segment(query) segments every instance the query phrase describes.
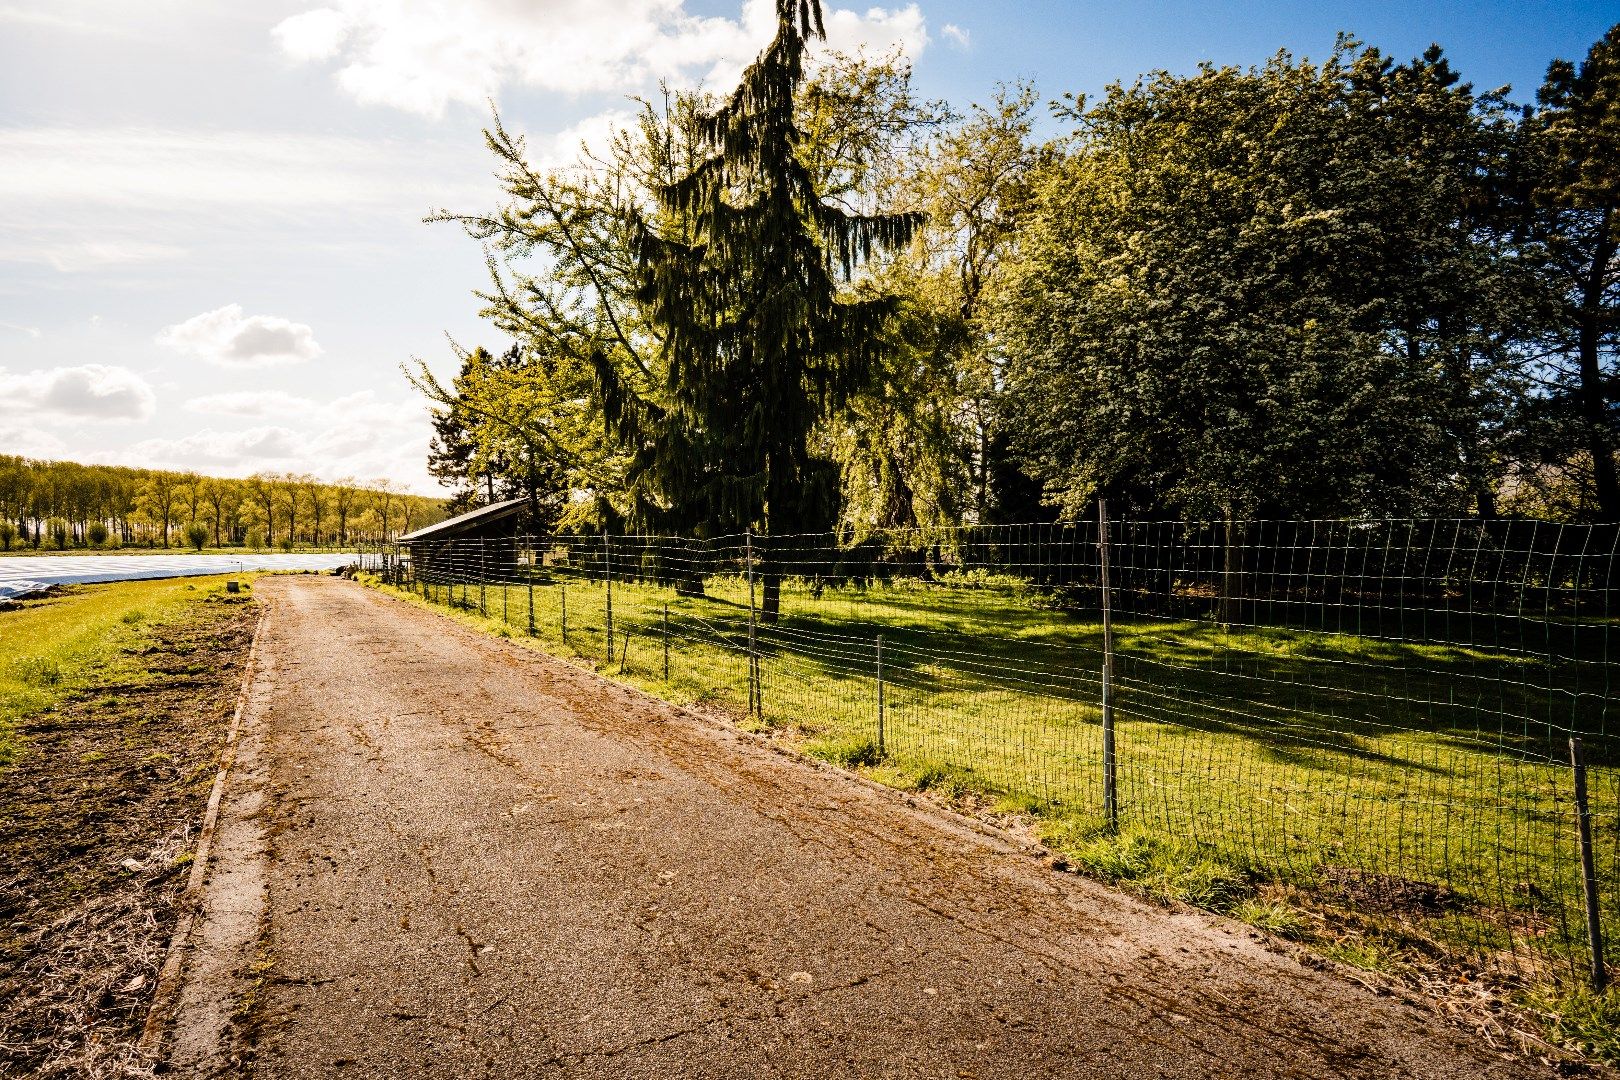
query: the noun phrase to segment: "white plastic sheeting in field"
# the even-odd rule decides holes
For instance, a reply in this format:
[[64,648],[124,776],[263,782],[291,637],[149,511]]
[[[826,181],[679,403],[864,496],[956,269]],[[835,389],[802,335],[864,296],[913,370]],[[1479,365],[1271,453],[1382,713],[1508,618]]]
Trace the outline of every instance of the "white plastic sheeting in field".
[[53,585],[91,583],[224,574],[252,571],[330,570],[360,562],[360,556],[353,553],[213,555],[209,554],[16,556],[0,558],[0,600],[14,599],[41,591]]

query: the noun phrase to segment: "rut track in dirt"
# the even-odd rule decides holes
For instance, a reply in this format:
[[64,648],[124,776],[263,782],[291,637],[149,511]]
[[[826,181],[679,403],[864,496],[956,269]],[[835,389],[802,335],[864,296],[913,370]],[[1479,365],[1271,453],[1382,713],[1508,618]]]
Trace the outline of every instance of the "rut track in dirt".
[[[273,605],[261,639],[263,663],[244,722],[246,767],[223,819],[219,879],[228,886],[196,956],[176,1034],[182,1073],[252,1066],[258,1076],[872,1077],[1522,1077],[1535,1070],[1474,1043],[1431,1013],[1273,954],[1240,928],[1208,916],[1162,911],[1085,880],[1053,872],[1012,845],[897,795],[791,758],[548,658],[340,579],[265,579],[257,591]],[[259,932],[234,942],[217,927],[232,922]]]

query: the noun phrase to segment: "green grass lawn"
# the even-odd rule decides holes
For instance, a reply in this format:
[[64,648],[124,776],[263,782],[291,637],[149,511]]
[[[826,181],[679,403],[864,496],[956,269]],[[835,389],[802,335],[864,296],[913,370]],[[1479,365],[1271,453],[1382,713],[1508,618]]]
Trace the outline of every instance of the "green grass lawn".
[[[954,588],[918,582],[813,590],[801,581],[786,583],[777,625],[758,627],[762,710],[748,718],[748,595],[740,578],[711,577],[701,598],[651,583],[614,583],[612,661],[606,640],[607,591],[600,582],[553,568],[533,587],[533,635],[537,644],[676,702],[719,708],[797,740],[803,749],[899,785],[935,789],[1037,814],[1050,841],[1104,876],[1220,909],[1246,903],[1263,922],[1276,913],[1255,899],[1262,888],[1388,923],[1405,939],[1537,977],[1574,978],[1585,951],[1566,738],[1570,728],[1585,735],[1611,955],[1620,956],[1620,750],[1609,728],[1609,655],[1584,653],[1552,661],[1517,648],[1410,643],[1350,635],[1259,629],[1230,632],[1208,623],[1140,619],[1115,625],[1120,835],[1104,834],[1100,697],[1101,629],[1093,617],[1056,610],[1037,592],[1015,584]],[[474,585],[428,586],[428,600],[487,614],[500,632],[529,637],[531,589]],[[883,637],[884,711],[879,730],[878,635]],[[669,668],[664,674],[666,604]]]
[[183,617],[192,604],[223,589],[224,577],[195,577],[72,587],[0,608],[0,771],[24,750],[15,732],[19,720],[96,685],[123,680],[144,669],[129,653],[150,629]]

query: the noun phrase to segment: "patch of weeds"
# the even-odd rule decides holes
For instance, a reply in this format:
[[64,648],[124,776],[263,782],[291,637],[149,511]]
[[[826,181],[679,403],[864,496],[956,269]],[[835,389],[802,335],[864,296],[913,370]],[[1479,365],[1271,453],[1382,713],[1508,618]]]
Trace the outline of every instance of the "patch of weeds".
[[1006,814],[1015,814],[1033,818],[1038,817],[1047,812],[1049,808],[1047,802],[1033,793],[1014,792],[1001,795],[994,806],[996,812]]
[[1357,936],[1348,936],[1339,940],[1323,943],[1318,949],[1324,956],[1348,966],[1372,972],[1392,975],[1398,974],[1406,968],[1398,953],[1376,938]]
[[237,1020],[247,1020],[253,1013],[258,1003],[260,996],[271,977],[271,973],[275,966],[275,959],[268,951],[261,949],[253,961],[249,964],[247,973],[251,981],[249,988],[238,1000],[234,1013]]
[[845,768],[871,767],[877,765],[882,759],[874,739],[823,740],[810,744],[805,748],[808,753]]
[[1588,989],[1558,991],[1549,989],[1537,990],[1526,997],[1526,1005],[1542,1016],[1550,1036],[1566,1046],[1610,1065],[1620,1064],[1620,989],[1612,987],[1601,994]]
[[13,666],[14,677],[19,681],[32,686],[53,688],[60,686],[63,680],[63,673],[59,664],[47,657],[30,657],[17,661]]
[[912,778],[912,786],[919,791],[931,791],[952,799],[959,799],[965,795],[983,795],[989,790],[989,785],[971,769],[964,765],[953,765],[936,762],[930,762],[917,769]]
[[133,609],[122,614],[120,621],[127,625],[137,625],[146,620],[146,614],[141,609]]
[[1062,852],[1081,871],[1163,902],[1180,902],[1217,912],[1226,912],[1253,895],[1252,881],[1246,872],[1216,859],[1192,845],[1137,831],[1111,835],[1073,819],[1056,822],[1042,833],[1044,842]]
[[1311,936],[1311,923],[1305,914],[1287,904],[1266,901],[1255,897],[1248,897],[1237,902],[1229,912],[1231,917],[1272,935],[1294,941],[1305,940]]

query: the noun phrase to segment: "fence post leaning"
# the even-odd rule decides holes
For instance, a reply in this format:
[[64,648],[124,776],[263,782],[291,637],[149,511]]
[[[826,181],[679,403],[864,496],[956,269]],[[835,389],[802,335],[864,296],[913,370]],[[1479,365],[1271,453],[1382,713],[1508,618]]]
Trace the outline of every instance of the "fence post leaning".
[[1101,678],[1104,812],[1107,830],[1112,833],[1118,830],[1117,770],[1114,723],[1113,676],[1114,649],[1112,624],[1109,525],[1105,499],[1098,498],[1098,538],[1103,646],[1103,657]]
[[885,706],[885,689],[882,654],[883,636],[878,633],[875,644],[877,695],[877,755],[880,760],[886,755]]
[[666,602],[663,606],[662,629],[663,667],[663,679],[667,682],[669,678],[670,645],[669,636],[669,607]]
[[1607,986],[1603,939],[1599,908],[1599,899],[1592,839],[1591,816],[1588,800],[1586,770],[1581,739],[1572,737],[1569,742],[1574,785],[1574,790],[1583,892],[1591,961],[1590,980],[1594,991],[1601,991]]
[[531,544],[530,560],[527,576],[527,602],[528,606],[527,619],[527,632],[530,637],[536,636],[534,597],[534,575],[535,567],[533,561],[533,552]]
[[613,655],[613,622],[611,544],[609,535],[605,530],[603,535],[604,551],[604,573],[606,589],[605,600],[605,627],[607,662],[611,666]]
[[560,619],[562,640],[566,646],[568,640],[567,636],[568,632],[566,597],[566,583],[559,583],[560,597]]

